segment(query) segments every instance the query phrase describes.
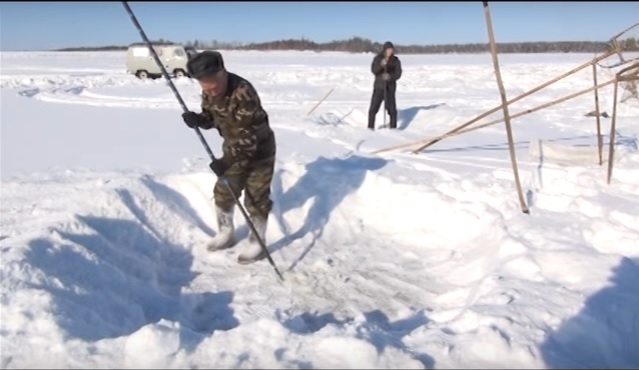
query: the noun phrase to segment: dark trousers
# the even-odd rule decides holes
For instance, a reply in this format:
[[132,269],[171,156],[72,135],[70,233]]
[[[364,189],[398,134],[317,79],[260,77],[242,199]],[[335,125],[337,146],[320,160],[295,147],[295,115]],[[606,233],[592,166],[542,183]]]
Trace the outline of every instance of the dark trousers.
[[395,93],[395,87],[389,84],[386,87],[386,96],[384,96],[384,88],[379,88],[375,87],[372,94],[369,110],[368,119],[368,128],[374,131],[375,125],[375,117],[379,110],[384,98],[386,98],[385,105],[386,111],[390,117],[390,129],[397,129],[397,115]]

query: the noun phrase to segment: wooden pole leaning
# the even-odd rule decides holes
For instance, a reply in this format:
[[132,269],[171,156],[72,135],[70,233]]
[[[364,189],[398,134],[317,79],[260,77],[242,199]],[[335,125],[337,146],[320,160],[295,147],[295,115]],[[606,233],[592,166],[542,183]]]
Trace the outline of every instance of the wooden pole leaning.
[[[598,157],[600,167],[603,163],[603,158],[602,154],[603,146],[603,140],[601,132],[601,125],[600,110],[598,89],[594,89],[595,111],[596,123],[597,139]],[[597,74],[597,64],[593,64],[593,83],[596,87],[598,83]]]
[[609,151],[607,175],[606,182],[610,185],[613,171],[614,153],[614,142],[616,129],[618,94],[618,87],[620,82],[627,82],[639,80],[639,77],[634,72],[635,69],[639,69],[639,62],[636,63],[623,69],[616,74],[614,89],[613,95],[614,94],[612,118],[609,137]]
[[521,208],[523,213],[527,214],[529,213],[529,209],[524,198],[519,176],[511,124],[510,119],[506,94],[502,79],[498,60],[497,49],[494,34],[489,6],[487,1],[483,1],[483,5],[486,22],[495,74],[502,103],[502,107],[508,141],[509,150],[512,168],[516,187]]
[[318,101],[314,107],[310,110],[308,111],[307,116],[309,116],[315,109],[319,107],[319,106],[324,100],[328,98],[329,95],[333,92],[335,88],[333,87],[326,93],[322,99]]

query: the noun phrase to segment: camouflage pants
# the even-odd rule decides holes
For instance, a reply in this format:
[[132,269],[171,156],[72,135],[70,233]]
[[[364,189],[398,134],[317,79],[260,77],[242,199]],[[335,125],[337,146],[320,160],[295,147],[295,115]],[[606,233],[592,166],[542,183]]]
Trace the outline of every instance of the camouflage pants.
[[[226,172],[224,177],[239,199],[243,190],[245,192],[244,203],[247,211],[252,218],[267,218],[272,208],[272,200],[270,199],[271,189],[271,184],[274,172],[275,156],[252,162],[245,170],[239,167],[234,165]],[[229,192],[229,187],[224,183],[222,178],[218,178],[214,188],[215,205],[226,211],[230,211],[235,204],[234,196]]]

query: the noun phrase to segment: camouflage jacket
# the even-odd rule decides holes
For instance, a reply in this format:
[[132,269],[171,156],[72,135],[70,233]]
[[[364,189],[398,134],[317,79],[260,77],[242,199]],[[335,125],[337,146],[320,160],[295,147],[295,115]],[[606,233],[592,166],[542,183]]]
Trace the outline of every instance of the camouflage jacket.
[[269,124],[268,116],[262,106],[258,93],[250,82],[235,74],[229,73],[228,89],[225,95],[215,98],[202,93],[202,114],[210,124],[206,129],[216,128],[224,140],[223,147],[224,156],[220,160],[230,165],[236,164],[242,167],[248,166],[251,162],[275,156],[275,143],[274,134]]

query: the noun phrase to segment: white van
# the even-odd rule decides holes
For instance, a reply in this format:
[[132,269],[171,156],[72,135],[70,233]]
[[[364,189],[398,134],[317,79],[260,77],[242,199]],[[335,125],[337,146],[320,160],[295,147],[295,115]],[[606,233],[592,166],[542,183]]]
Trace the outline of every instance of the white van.
[[[186,67],[188,60],[198,53],[193,47],[186,47],[180,44],[172,43],[152,43],[153,47],[168,73],[171,77],[179,77],[188,76]],[[135,43],[128,46],[126,60],[127,72],[133,74],[141,79],[150,78],[157,78],[162,76],[162,71],[155,61],[153,56],[146,43]]]

